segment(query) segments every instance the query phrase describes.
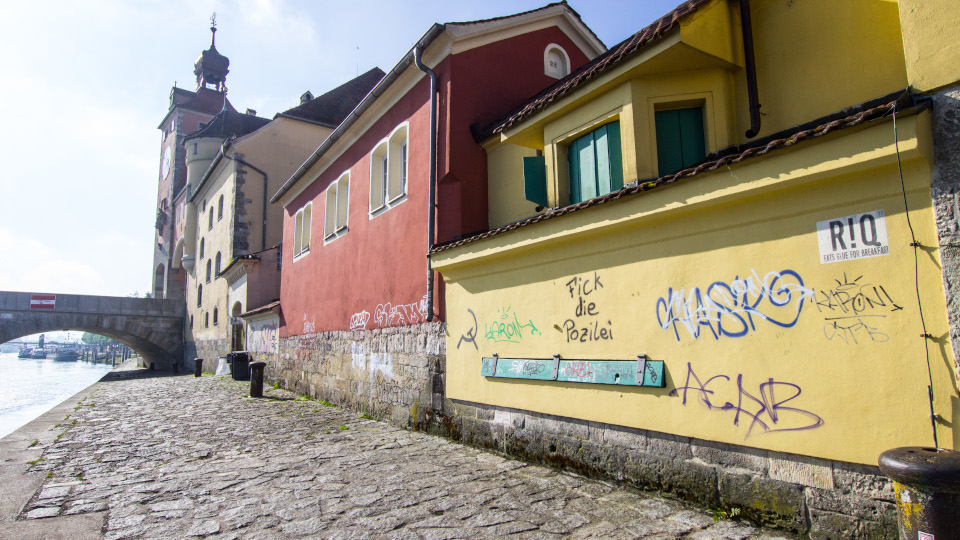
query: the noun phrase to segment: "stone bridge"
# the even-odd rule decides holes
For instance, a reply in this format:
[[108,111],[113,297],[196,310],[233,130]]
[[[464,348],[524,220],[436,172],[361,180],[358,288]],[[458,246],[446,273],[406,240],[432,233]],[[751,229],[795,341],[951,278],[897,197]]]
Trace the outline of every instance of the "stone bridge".
[[108,337],[127,345],[140,354],[147,366],[167,370],[179,364],[183,354],[183,318],[185,307],[183,301],[157,299],[0,291],[0,343],[33,334],[60,330],[83,331]]

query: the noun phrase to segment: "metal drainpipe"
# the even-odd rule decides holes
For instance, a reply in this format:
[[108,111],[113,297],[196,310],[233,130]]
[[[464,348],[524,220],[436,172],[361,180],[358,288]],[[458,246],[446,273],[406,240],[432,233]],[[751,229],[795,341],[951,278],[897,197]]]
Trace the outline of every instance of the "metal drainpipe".
[[241,158],[231,157],[226,153],[222,144],[221,147],[221,155],[225,158],[232,161],[236,161],[244,165],[249,167],[259,173],[263,176],[263,189],[262,218],[261,251],[265,251],[266,239],[267,215],[267,210],[268,200],[267,195],[268,181],[268,177],[267,173]]
[[758,101],[758,94],[752,30],[750,13],[749,0],[739,0],[744,54],[748,91],[749,107],[751,124],[750,128],[745,134],[747,138],[756,137],[760,129],[760,105]]
[[428,230],[427,275],[427,305],[428,309],[427,322],[433,322],[433,302],[434,274],[430,257],[430,252],[434,245],[436,213],[436,197],[435,193],[436,179],[437,141],[437,77],[435,72],[422,63],[421,58],[423,47],[419,45],[414,49],[414,59],[416,66],[430,77],[430,159],[428,196],[429,200]]

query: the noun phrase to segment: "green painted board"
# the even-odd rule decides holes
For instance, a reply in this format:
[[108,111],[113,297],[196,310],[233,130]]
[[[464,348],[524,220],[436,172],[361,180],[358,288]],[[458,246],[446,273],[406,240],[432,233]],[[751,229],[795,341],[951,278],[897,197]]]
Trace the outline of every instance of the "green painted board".
[[636,385],[637,361],[571,360],[561,360],[557,380],[563,382],[570,382],[602,384]]
[[641,386],[650,387],[664,387],[664,361],[647,360],[643,355],[639,355],[638,360],[625,361],[615,360],[563,360],[556,357],[552,359],[523,359],[488,357],[482,359],[481,375],[486,377],[543,380],[555,380],[561,382],[637,386],[638,373],[642,370],[643,378]]

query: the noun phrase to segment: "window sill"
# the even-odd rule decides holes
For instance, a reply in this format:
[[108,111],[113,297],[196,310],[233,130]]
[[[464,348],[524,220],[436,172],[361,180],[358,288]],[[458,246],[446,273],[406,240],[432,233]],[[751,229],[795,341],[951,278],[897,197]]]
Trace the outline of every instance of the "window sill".
[[384,213],[398,205],[403,202],[407,199],[407,194],[403,193],[387,202],[386,204],[374,210],[369,213],[368,219],[372,219]]

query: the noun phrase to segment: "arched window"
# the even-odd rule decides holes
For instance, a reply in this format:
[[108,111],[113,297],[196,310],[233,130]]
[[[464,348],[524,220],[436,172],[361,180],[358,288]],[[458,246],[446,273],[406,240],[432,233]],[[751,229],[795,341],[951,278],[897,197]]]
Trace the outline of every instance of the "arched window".
[[218,209],[217,216],[218,222],[223,216],[224,196],[221,194],[218,201]]
[[298,211],[295,216],[294,227],[294,250],[293,257],[297,258],[309,252],[310,246],[311,227],[312,215],[312,203],[307,203],[303,208]]
[[215,271],[214,276],[219,276],[219,275],[221,271],[221,254],[219,251],[216,255],[215,260]]
[[206,264],[206,281],[208,284],[211,280],[212,265],[212,261],[208,259],[207,263]]
[[330,241],[346,233],[349,202],[349,171],[345,171],[336,181],[331,183],[325,191],[324,237],[326,241]]
[[379,143],[371,155],[371,166],[369,210],[371,217],[404,200],[407,192],[408,152],[407,138],[408,130],[408,124],[404,123],[394,129],[390,136]]
[[218,309],[216,306],[213,311],[213,323],[215,326],[218,325]]
[[204,314],[204,326],[205,328],[209,328],[209,312]]
[[190,329],[194,328],[193,327],[194,321],[194,317],[191,313],[189,320]]
[[202,285],[198,285],[197,290],[197,307],[200,307],[202,303]]
[[213,209],[212,205],[209,209],[208,222],[208,229],[212,229],[214,215],[213,214]]
[[569,57],[564,49],[556,44],[552,43],[546,47],[544,54],[544,73],[549,76],[558,79],[562,78],[570,74],[570,62]]
[[199,257],[201,260],[204,256],[205,243],[204,238],[201,238],[200,243],[199,253]]

